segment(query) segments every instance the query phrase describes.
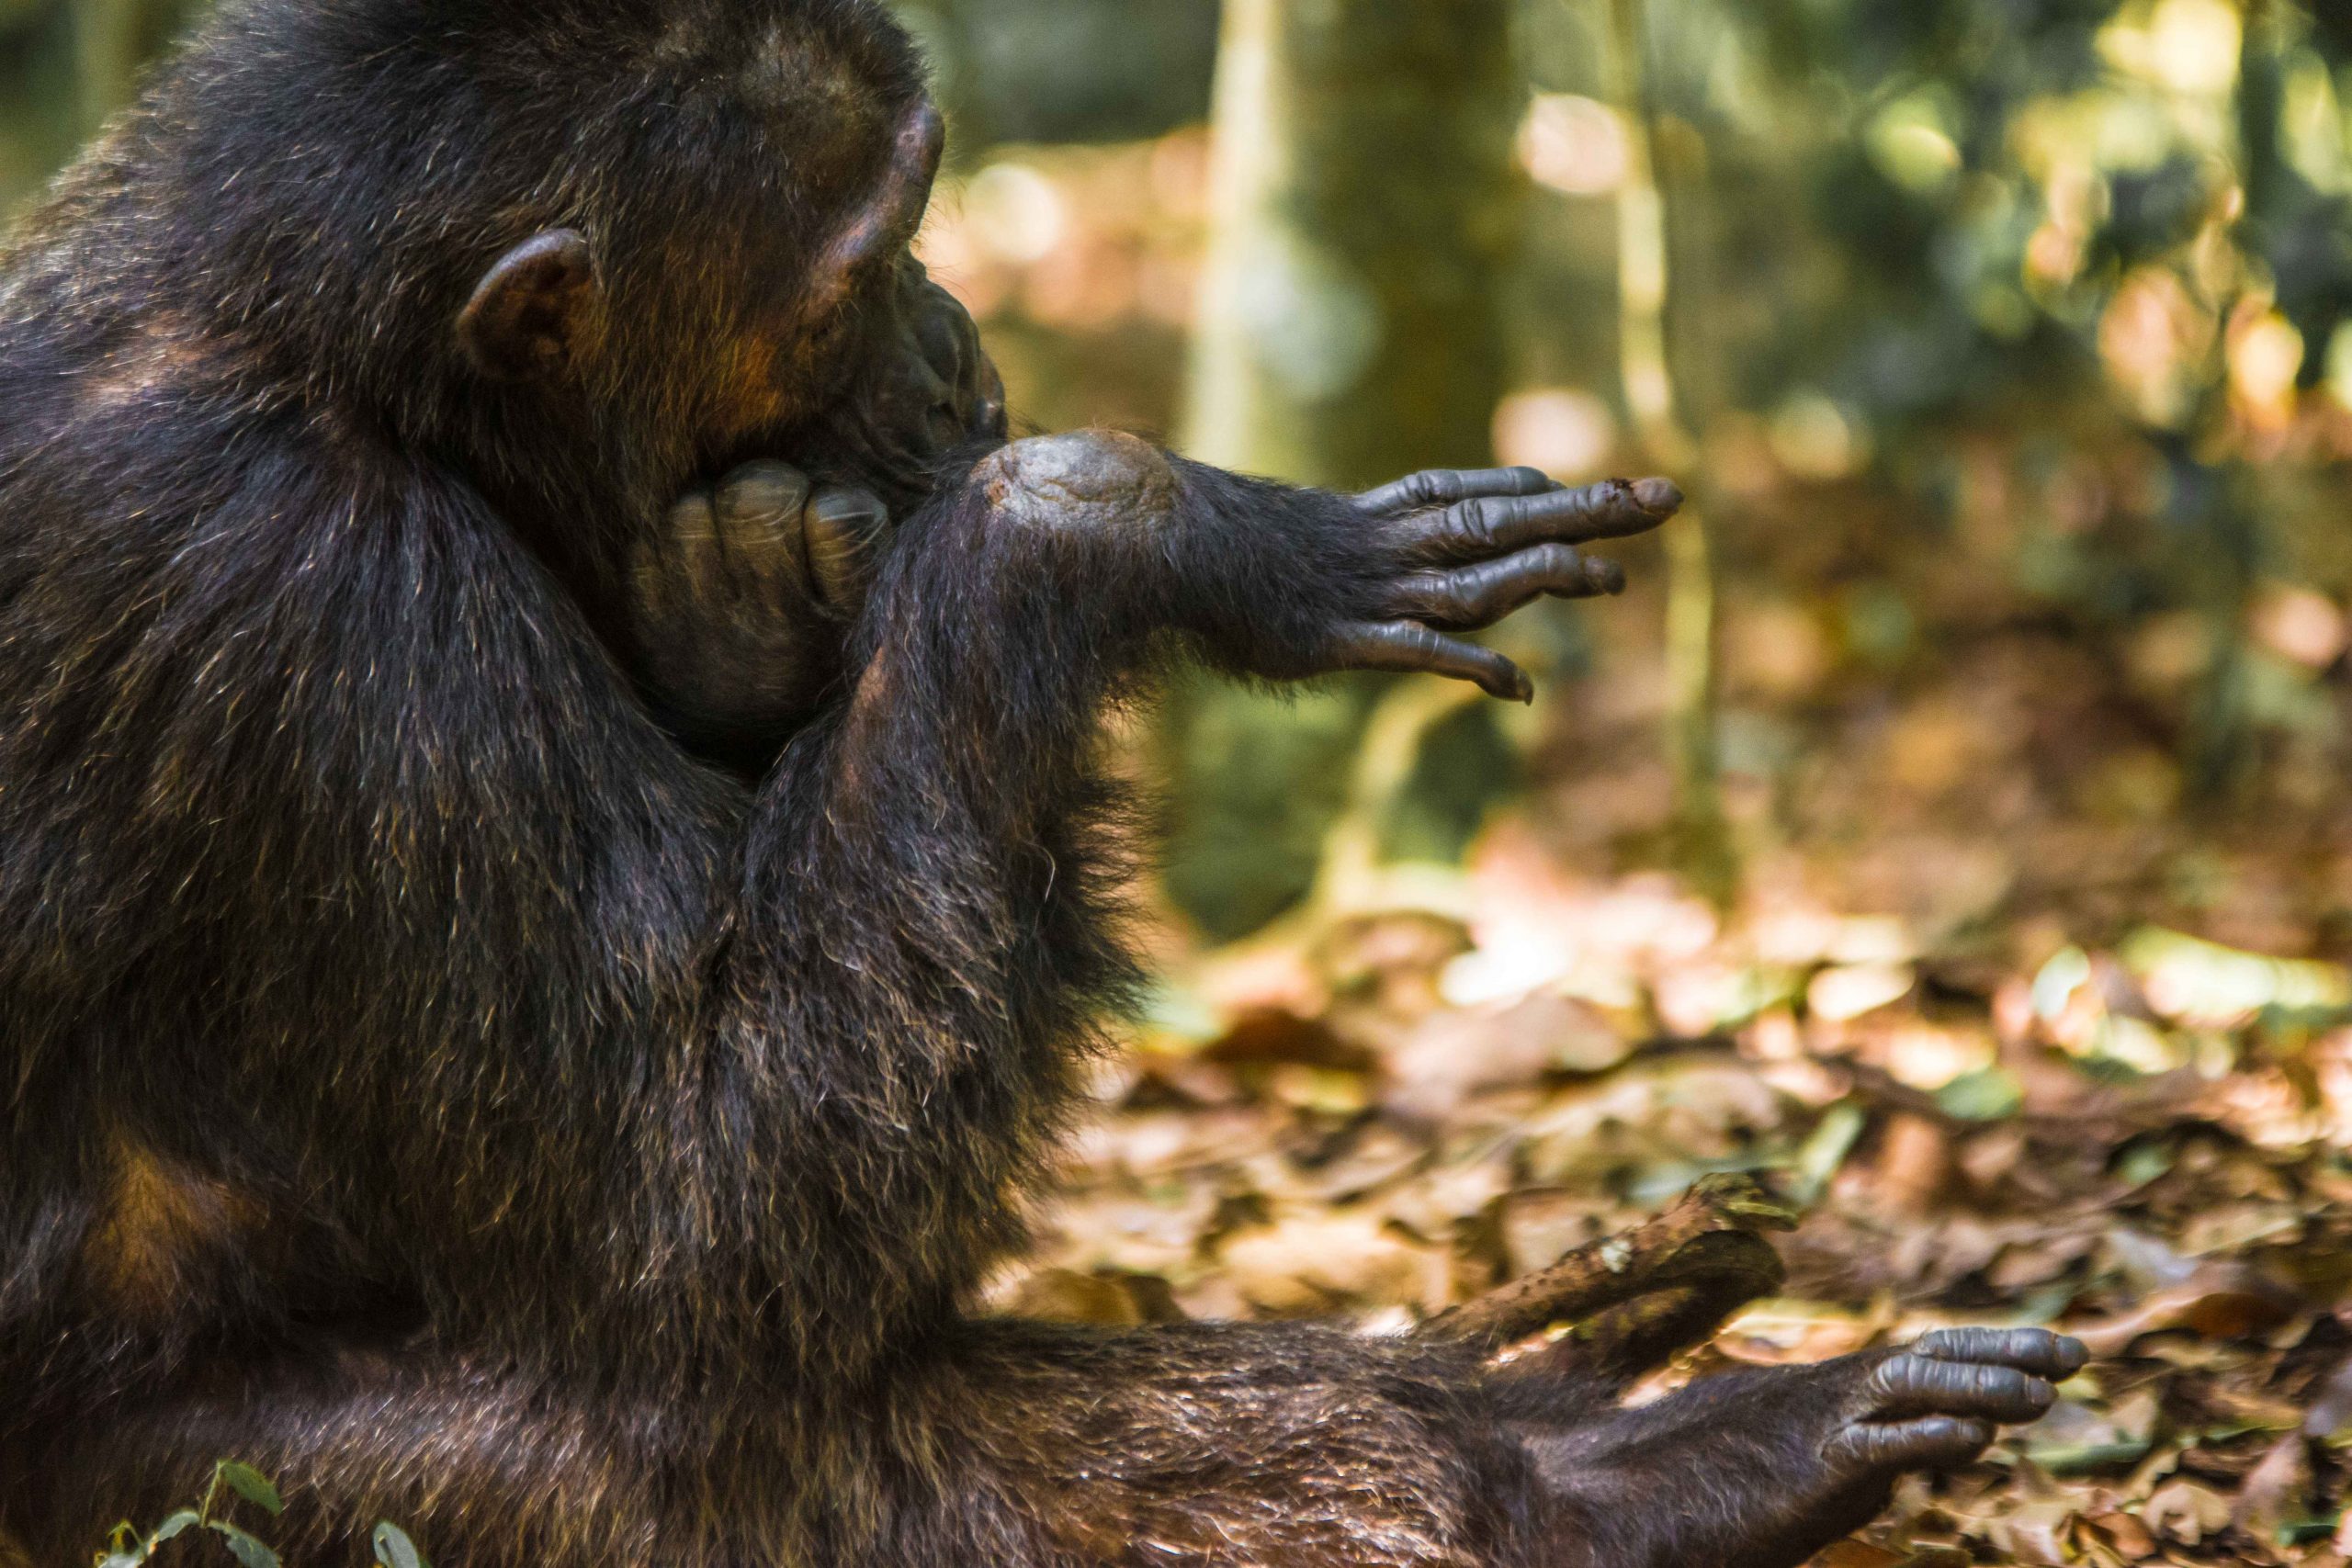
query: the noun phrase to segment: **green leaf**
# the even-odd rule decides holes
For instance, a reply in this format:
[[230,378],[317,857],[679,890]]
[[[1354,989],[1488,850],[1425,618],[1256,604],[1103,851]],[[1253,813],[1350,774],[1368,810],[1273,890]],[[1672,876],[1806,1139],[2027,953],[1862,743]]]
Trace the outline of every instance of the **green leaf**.
[[2146,1439],[2029,1446],[2027,1455],[2035,1464],[2052,1476],[2069,1477],[2127,1469],[2144,1458],[2154,1446]]
[[2024,1105],[2024,1087],[2014,1075],[2000,1067],[1987,1067],[1954,1079],[1936,1095],[1939,1106],[1946,1113],[1964,1121],[1985,1122],[2001,1121],[2017,1114]]
[[382,1568],[431,1568],[430,1564],[408,1535],[398,1527],[388,1522],[379,1522],[374,1530],[373,1544],[377,1560]]
[[140,1568],[146,1560],[143,1550],[139,1551],[99,1553],[94,1559],[94,1568]]
[[273,1548],[234,1525],[215,1520],[208,1527],[220,1534],[243,1568],[282,1568],[280,1558]]
[[220,1478],[242,1497],[275,1517],[282,1514],[285,1506],[277,1490],[270,1480],[251,1467],[232,1461],[222,1461],[217,1468]]
[[195,1509],[183,1509],[166,1517],[158,1527],[147,1541],[146,1551],[151,1553],[155,1547],[172,1540],[202,1521]]
[[2328,1539],[2337,1531],[2341,1522],[2340,1517],[2280,1522],[2274,1536],[2279,1546],[2292,1548]]

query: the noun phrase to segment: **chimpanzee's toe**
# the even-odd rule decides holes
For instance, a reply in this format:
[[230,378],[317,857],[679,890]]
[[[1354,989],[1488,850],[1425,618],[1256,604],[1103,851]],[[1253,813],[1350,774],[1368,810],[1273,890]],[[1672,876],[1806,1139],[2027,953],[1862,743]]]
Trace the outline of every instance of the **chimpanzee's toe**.
[[1937,1331],[1925,1336],[1910,1348],[1912,1353],[1942,1360],[2004,1365],[2058,1382],[2072,1376],[2088,1363],[2089,1349],[2078,1339],[2040,1328],[2007,1329],[1964,1328]]
[[1869,1392],[1876,1404],[1872,1415],[1900,1418],[1933,1416],[1979,1417],[2007,1424],[2039,1420],[2055,1402],[2055,1388],[2048,1381],[2008,1365],[1940,1359],[1916,1353],[1903,1353],[1881,1364],[1869,1379]]
[[2041,1329],[1961,1329],[1936,1332],[1881,1360],[1871,1369],[1860,1391],[1865,1406],[1860,1416],[1835,1433],[1825,1450],[1833,1462],[1858,1473],[1953,1468],[1979,1457],[2002,1426],[2030,1423],[2043,1417],[2057,1401],[2055,1382],[2082,1369],[2089,1356],[2081,1342]]

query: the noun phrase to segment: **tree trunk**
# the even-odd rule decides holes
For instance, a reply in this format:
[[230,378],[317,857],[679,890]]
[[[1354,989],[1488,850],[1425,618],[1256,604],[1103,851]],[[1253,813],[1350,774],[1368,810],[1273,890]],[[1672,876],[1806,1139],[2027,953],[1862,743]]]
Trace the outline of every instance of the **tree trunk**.
[[1628,129],[1628,169],[1620,201],[1620,342],[1624,391],[1645,461],[1679,478],[1694,502],[1668,531],[1668,705],[1664,739],[1674,782],[1673,852],[1677,871],[1718,906],[1728,907],[1736,894],[1740,870],[1722,807],[1718,748],[1716,578],[1702,478],[1702,454],[1677,389],[1668,335],[1672,279],[1666,193],[1658,167],[1656,110],[1647,71],[1648,14],[1645,0],[1607,0],[1611,93]]
[[[1521,233],[1522,189],[1511,147],[1525,93],[1512,52],[1510,0],[1227,0],[1216,95],[1212,233],[1182,445],[1191,455],[1226,468],[1336,489],[1365,488],[1421,468],[1482,466],[1490,460],[1492,415],[1506,387],[1509,357],[1497,303]],[[1393,683],[1363,679],[1296,702],[1199,684],[1180,694],[1167,718],[1168,764],[1178,780],[1170,886],[1178,901],[1217,937],[1239,935],[1314,886],[1329,829],[1342,808],[1370,707]],[[1476,825],[1460,788],[1443,787],[1446,808],[1422,812],[1439,842]],[[1475,739],[1462,752],[1488,794],[1508,776]]]
[[146,60],[153,6],[145,0],[73,0],[80,129],[85,136],[94,134],[130,99],[140,69]]
[[1227,0],[1216,104],[1215,217],[1186,437],[1190,453],[1217,465],[1329,487],[1369,486],[1414,468],[1484,462],[1507,367],[1495,301],[1518,236],[1521,206],[1510,148],[1523,94],[1513,67],[1508,0]]

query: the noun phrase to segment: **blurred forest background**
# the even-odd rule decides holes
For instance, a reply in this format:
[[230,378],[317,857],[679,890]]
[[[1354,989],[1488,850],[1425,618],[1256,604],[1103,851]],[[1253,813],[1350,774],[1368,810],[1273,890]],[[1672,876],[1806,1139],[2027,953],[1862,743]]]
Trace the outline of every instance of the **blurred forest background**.
[[[2352,1434],[2352,6],[2336,0],[904,0],[940,68],[956,147],[925,253],[982,321],[1026,422],[1143,429],[1223,464],[1336,486],[1498,457],[1571,479],[1666,470],[1691,491],[1694,517],[1624,555],[1638,585],[1623,602],[1535,613],[1498,636],[1544,681],[1533,711],[1503,711],[1438,682],[1344,682],[1286,702],[1200,684],[1127,738],[1174,835],[1148,919],[1168,977],[1076,1156],[1035,1263],[1002,1284],[1009,1306],[1112,1321],[1340,1312],[1376,1328],[1430,1312],[1649,1211],[1705,1170],[1766,1170],[1813,1212],[1786,1246],[1792,1280],[1676,1373],[1826,1355],[1952,1318],[2063,1323],[2103,1353],[2053,1416],[1956,1482],[1907,1488],[1893,1523],[1838,1564],[2315,1562],[2352,1558],[2342,1497]],[[109,113],[185,13],[164,0],[0,0],[0,202],[18,203]]]

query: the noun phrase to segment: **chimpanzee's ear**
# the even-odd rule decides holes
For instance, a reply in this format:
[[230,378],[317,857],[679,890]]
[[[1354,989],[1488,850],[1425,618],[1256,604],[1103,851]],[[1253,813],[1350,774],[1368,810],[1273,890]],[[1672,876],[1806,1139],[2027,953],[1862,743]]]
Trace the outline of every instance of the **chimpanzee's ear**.
[[484,276],[457,322],[459,341],[470,363],[486,378],[505,382],[538,381],[562,374],[581,358],[601,314],[602,288],[588,239],[573,230],[559,229],[541,232],[503,255]]

